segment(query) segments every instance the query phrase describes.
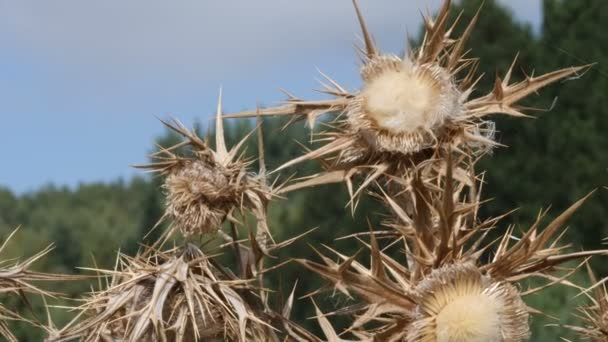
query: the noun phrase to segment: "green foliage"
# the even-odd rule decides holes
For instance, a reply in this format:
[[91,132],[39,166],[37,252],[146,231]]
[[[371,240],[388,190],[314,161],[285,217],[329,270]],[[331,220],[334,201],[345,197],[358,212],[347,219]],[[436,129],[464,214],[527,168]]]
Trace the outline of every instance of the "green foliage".
[[[153,189],[150,182],[137,178],[128,183],[119,181],[111,184],[101,184],[81,185],[75,192],[64,188],[47,187],[36,192],[16,197],[6,190],[0,191],[0,203],[11,208],[3,213],[0,225],[0,236],[4,238],[19,225],[24,226],[9,244],[2,258],[24,258],[35,254],[50,244],[54,244],[55,248],[48,256],[34,264],[34,270],[67,274],[75,274],[82,273],[75,267],[95,267],[94,259],[99,267],[113,268],[117,250],[134,253],[145,232],[149,231],[150,223],[149,213],[157,217],[157,213],[150,213],[150,195]],[[65,282],[46,287],[51,290],[65,293],[68,297],[74,298],[90,289],[88,281],[80,282]],[[32,329],[22,328],[17,333],[19,338],[25,340],[39,340],[32,333]],[[64,323],[70,315],[59,310],[55,318],[57,323]],[[41,302],[33,298],[38,317],[44,317],[44,310]],[[26,303],[19,303],[20,308],[27,314]],[[66,304],[66,301],[56,301],[51,304]]]
[[[579,79],[552,85],[530,100],[526,105],[537,108],[552,108],[547,112],[532,113],[538,118],[527,120],[504,118],[497,118],[498,141],[509,147],[496,149],[493,156],[482,161],[480,169],[486,170],[486,193],[495,198],[486,208],[486,214],[495,216],[510,208],[521,208],[513,219],[522,225],[528,224],[542,207],[552,206],[551,214],[559,213],[575,201],[596,188],[605,186],[608,166],[608,133],[608,119],[604,113],[608,105],[608,99],[603,95],[608,87],[608,74],[604,69],[608,59],[608,35],[600,27],[608,12],[608,3],[604,1],[572,1],[548,0],[543,2],[544,16],[540,37],[532,36],[529,29],[515,23],[496,25],[498,19],[488,16],[488,9],[495,13],[496,1],[486,1],[478,28],[472,42],[473,54],[481,58],[483,71],[490,75],[506,72],[510,56],[492,55],[493,46],[509,51],[520,51],[520,66],[529,74],[539,74],[565,67],[594,63],[598,63]],[[571,219],[571,229],[566,239],[575,241],[574,246],[590,249],[600,248],[600,242],[608,233],[606,215],[607,191],[600,191]],[[480,36],[499,28],[505,31],[493,36],[502,38],[493,40],[486,37],[475,43]],[[608,271],[606,264],[596,263],[596,268],[604,274]],[[481,83],[484,89],[491,87],[492,76]],[[480,41],[497,42],[489,47]],[[476,1],[463,1],[467,4]]]
[[[577,341],[579,338],[573,332],[558,326],[560,324],[580,326],[582,323],[578,316],[577,307],[584,302],[583,296],[579,297],[580,291],[575,289],[563,286],[554,286],[537,293],[530,295],[525,298],[526,304],[536,309],[541,310],[551,316],[539,315],[532,316],[532,341],[558,341],[562,338],[567,338],[572,341]],[[580,286],[590,286],[589,281],[584,271],[581,271],[570,277],[569,280]],[[531,287],[540,286],[547,282],[535,280],[526,285]]]

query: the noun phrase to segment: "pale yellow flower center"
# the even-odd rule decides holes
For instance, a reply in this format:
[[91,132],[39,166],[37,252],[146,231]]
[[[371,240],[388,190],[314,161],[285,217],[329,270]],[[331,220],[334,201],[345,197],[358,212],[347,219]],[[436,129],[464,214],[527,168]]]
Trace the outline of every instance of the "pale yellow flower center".
[[481,293],[461,296],[452,301],[442,309],[436,317],[436,342],[503,342],[501,331],[499,311],[500,307],[499,301],[485,294]]
[[419,129],[430,129],[442,118],[438,116],[437,106],[440,102],[440,88],[424,74],[415,72],[411,67],[403,66],[397,70],[391,69],[384,71],[369,81],[363,92],[366,113],[381,128],[395,134],[413,132]]

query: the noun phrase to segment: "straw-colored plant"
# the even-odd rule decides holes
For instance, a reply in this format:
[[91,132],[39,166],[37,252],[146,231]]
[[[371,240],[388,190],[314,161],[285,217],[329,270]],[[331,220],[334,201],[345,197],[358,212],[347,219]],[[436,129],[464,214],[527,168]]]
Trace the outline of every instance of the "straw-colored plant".
[[[329,122],[330,130],[322,133],[321,146],[280,166],[278,170],[309,160],[319,160],[325,172],[300,180],[284,191],[345,180],[353,198],[375,181],[384,201],[391,210],[393,219],[388,225],[395,233],[388,246],[400,245],[405,255],[401,260],[379,247],[374,231],[370,232],[370,267],[361,264],[357,255],[344,255],[328,247],[342,261],[336,262],[323,255],[324,265],[307,260],[297,261],[331,281],[336,289],[347,295],[355,294],[366,303],[365,310],[356,310],[354,322],[347,332],[362,340],[403,341],[523,341],[529,338],[529,313],[539,312],[526,306],[521,297],[557,284],[576,286],[564,279],[579,268],[572,269],[567,275],[554,275],[555,267],[569,261],[607,253],[603,250],[571,253],[557,243],[563,223],[585,200],[578,202],[541,230],[542,213],[534,224],[520,236],[514,235],[514,228],[508,228],[498,241],[485,241],[498,220],[478,221],[481,194],[477,191],[474,167],[476,156],[497,144],[492,140],[493,125],[486,117],[491,114],[504,114],[519,117],[526,116],[518,104],[523,98],[549,84],[582,71],[587,66],[567,68],[511,84],[514,62],[503,79],[497,78],[494,89],[486,95],[470,99],[479,78],[475,75],[477,59],[465,57],[464,45],[474,26],[478,12],[460,37],[452,37],[456,23],[448,23],[451,1],[445,1],[435,20],[427,17],[425,37],[418,50],[403,57],[382,54],[378,51],[355,2],[365,45],[361,50],[363,88],[353,94],[328,77],[327,93],[334,96],[334,100],[304,101],[291,96],[284,106],[234,114],[229,117],[248,117],[253,115],[288,116],[307,119],[312,126],[320,115],[332,112],[336,117]],[[533,277],[545,278],[549,282],[542,287],[520,292],[518,283]],[[326,318],[318,318],[328,340],[339,340],[341,335],[332,330]],[[350,177],[358,173],[366,177],[356,193]],[[495,252],[492,260],[486,260],[489,250]]]
[[583,291],[591,303],[587,306],[579,308],[579,315],[584,325],[580,326],[576,326],[566,325],[565,327],[576,332],[582,339],[595,342],[608,342],[608,292],[605,284],[608,279],[598,281],[596,276],[589,266],[587,265],[588,274],[591,281],[591,287]]
[[[175,120],[171,123],[163,121],[165,125],[186,139],[174,146],[164,147],[152,156],[155,161],[150,164],[137,166],[157,172],[165,177],[163,188],[166,194],[166,209],[165,216],[171,219],[184,236],[217,232],[225,220],[235,209],[249,209],[257,219],[258,238],[265,241],[270,237],[266,220],[266,205],[273,195],[271,188],[266,182],[265,172],[262,158],[260,174],[255,174],[248,170],[252,162],[243,156],[241,148],[249,136],[245,137],[231,149],[226,148],[223,125],[221,99],[221,92],[216,117],[215,150],[211,149],[207,141],[202,139]],[[190,148],[191,156],[179,156],[175,151],[186,147]]]
[[[216,114],[215,147],[176,120],[162,123],[184,139],[174,146],[160,147],[150,164],[140,166],[162,176],[166,208],[160,221],[171,223],[158,241],[141,249],[136,256],[119,254],[115,270],[92,269],[106,279],[77,306],[78,316],[63,328],[47,328],[49,341],[322,341],[289,316],[297,304],[293,291],[280,312],[272,307],[265,274],[292,260],[281,260],[277,266],[266,267],[265,259],[275,250],[287,246],[300,236],[279,243],[273,240],[267,218],[268,202],[278,195],[304,188],[345,181],[353,210],[359,197],[369,192],[383,203],[387,216],[381,231],[371,226],[369,233],[349,235],[363,245],[362,252],[348,256],[327,245],[332,257],[319,253],[323,263],[301,259],[294,261],[331,282],[333,288],[356,300],[357,304],[332,313],[350,316],[352,323],[346,331],[338,332],[330,324],[331,317],[315,306],[317,318],[327,341],[344,341],[344,336],[361,341],[448,342],[521,342],[530,338],[530,314],[544,313],[542,308],[529,308],[523,298],[555,285],[579,287],[566,279],[581,266],[566,268],[565,263],[608,254],[608,250],[574,251],[560,242],[566,221],[589,196],[580,200],[545,225],[547,211],[542,211],[531,226],[519,233],[513,225],[499,231],[498,226],[507,215],[484,220],[480,216],[483,180],[475,170],[476,161],[498,142],[493,140],[494,124],[488,117],[493,114],[526,117],[520,101],[545,86],[583,71],[587,66],[567,68],[512,83],[515,62],[485,95],[472,97],[478,81],[476,58],[469,57],[465,45],[481,12],[477,13],[459,36],[455,35],[457,21],[449,23],[451,1],[445,0],[435,18],[425,18],[424,40],[419,47],[403,56],[380,53],[354,1],[365,44],[360,48],[362,88],[351,93],[326,75],[325,92],[333,98],[314,102],[290,96],[285,105],[223,116],[220,98]],[[265,167],[261,128],[258,132],[259,172],[249,170],[254,160],[246,158],[242,148],[251,133],[229,149],[225,143],[223,117],[284,116],[308,120],[311,126],[324,114],[329,115],[317,146],[276,168],[277,172],[306,161],[318,160],[323,171],[276,187],[270,184]],[[0,292],[46,294],[25,282],[32,280],[52,280],[53,276],[30,272],[26,268],[47,250],[0,273]],[[584,336],[605,342],[606,292],[596,292],[595,306],[583,311],[590,326],[574,329]],[[0,334],[13,339],[3,320],[23,318],[0,305]],[[546,281],[539,287],[524,289],[523,284],[534,277]],[[218,254],[233,255],[234,266],[222,265]],[[362,179],[355,190],[352,179],[359,174]],[[255,228],[248,226],[249,217],[255,218]],[[173,237],[174,248],[166,247]],[[369,263],[361,260],[369,254]],[[238,237],[245,230],[247,238]]]
[[183,247],[162,251],[148,250],[142,255],[131,257],[120,254],[116,270],[95,270],[107,274],[111,279],[106,289],[93,293],[79,309],[87,318],[58,332],[49,340],[62,341],[77,339],[85,341],[198,341],[261,341],[273,335],[273,331],[258,314],[262,313],[261,307],[253,307],[245,298],[257,299],[249,281],[237,278],[194,245],[190,244]]
[[[6,260],[0,259],[0,294],[6,298],[9,296],[14,296],[23,301],[32,310],[31,303],[28,297],[32,295],[43,297],[54,297],[54,294],[33,284],[39,282],[63,281],[75,278],[71,277],[38,272],[30,270],[31,266],[45,256],[52,250],[52,245],[48,247],[36,254],[22,261],[12,259]],[[8,327],[8,321],[19,321],[36,326],[40,326],[39,322],[32,321],[24,317],[10,308],[0,303],[0,337],[12,342],[17,342],[18,340],[11,332]],[[17,233],[18,229],[15,229],[0,246],[0,257],[13,236]]]
[[306,101],[291,95],[285,105],[257,110],[230,114],[225,117],[280,116],[307,119],[311,127],[322,114],[333,115],[327,124],[331,129],[319,134],[322,145],[280,166],[277,171],[310,159],[320,160],[327,171],[291,185],[287,190],[342,181],[347,182],[352,197],[361,192],[352,193],[352,176],[362,174],[366,177],[359,191],[383,175],[385,180],[402,177],[403,173],[423,161],[444,159],[447,150],[469,155],[485,151],[498,144],[493,140],[494,124],[487,116],[494,114],[503,114],[516,117],[526,117],[521,101],[547,85],[580,72],[588,66],[566,68],[538,76],[528,76],[520,82],[511,82],[516,59],[503,78],[497,77],[494,88],[485,95],[472,99],[473,90],[482,76],[476,74],[478,59],[469,56],[465,46],[480,13],[476,14],[460,36],[453,36],[459,17],[454,23],[449,23],[451,0],[445,0],[435,18],[425,17],[425,33],[421,46],[404,56],[380,53],[357,5],[353,0],[362,31],[364,46],[360,48],[362,88],[354,92],[348,91],[323,73],[327,81],[324,92],[335,98],[330,100]]
[[[366,303],[365,308],[354,312],[355,320],[349,331],[362,340],[403,341],[413,342],[418,341],[501,341],[510,342],[527,340],[529,333],[528,314],[542,312],[542,308],[530,309],[521,298],[557,284],[576,286],[565,279],[579,267],[572,268],[565,276],[554,274],[556,267],[572,260],[583,259],[593,255],[607,255],[607,251],[566,252],[568,245],[560,245],[557,240],[562,236],[564,223],[587,198],[581,199],[543,228],[540,223],[547,212],[541,213],[534,224],[520,236],[515,235],[513,226],[502,232],[499,240],[487,239],[502,217],[481,221],[477,217],[480,201],[463,193],[464,185],[455,186],[449,167],[439,192],[416,178],[411,182],[417,205],[415,216],[410,216],[387,194],[383,199],[394,215],[386,224],[392,234],[382,231],[385,247],[381,248],[375,232],[370,232],[370,243],[359,239],[370,252],[371,258],[369,266],[363,265],[355,255],[345,255],[327,247],[340,261],[336,262],[331,258],[322,255],[323,264],[307,260],[297,260],[303,265],[331,281],[336,289],[349,296],[356,295]],[[546,285],[520,292],[518,284],[534,276],[548,281]],[[494,256],[488,258],[490,250]]]
[[[276,243],[271,239],[266,220],[267,203],[273,196],[273,190],[266,182],[264,161],[262,156],[258,175],[247,170],[252,161],[245,159],[240,150],[248,136],[228,151],[226,146],[221,114],[221,94],[216,117],[215,150],[211,149],[207,142],[175,120],[164,124],[182,136],[184,140],[153,155],[154,163],[138,166],[150,169],[164,176],[163,190],[166,196],[166,211],[161,221],[168,218],[172,225],[153,247],[147,247],[135,257],[120,254],[114,270],[92,269],[110,279],[106,286],[100,285],[100,290],[90,294],[77,309],[80,313],[72,322],[62,329],[50,331],[49,341],[65,341],[77,339],[87,341],[225,341],[280,341],[272,322],[282,317],[269,308],[267,291],[264,287],[263,274],[269,270],[264,268],[263,258],[273,251],[291,244],[295,239]],[[256,218],[256,229],[250,229],[246,240],[239,239],[237,225],[246,224],[247,213],[243,212],[243,223],[233,217],[234,211],[246,209]],[[209,241],[219,238],[224,242],[214,252],[205,252],[203,247],[195,244],[195,235]],[[234,255],[236,270],[220,265],[215,256],[228,252]],[[182,233],[183,246],[168,249],[163,246],[178,232]],[[226,221],[230,223],[231,231],[227,233],[220,230]],[[259,151],[263,157],[263,144],[259,136]],[[186,147],[190,149],[179,156],[177,150]]]

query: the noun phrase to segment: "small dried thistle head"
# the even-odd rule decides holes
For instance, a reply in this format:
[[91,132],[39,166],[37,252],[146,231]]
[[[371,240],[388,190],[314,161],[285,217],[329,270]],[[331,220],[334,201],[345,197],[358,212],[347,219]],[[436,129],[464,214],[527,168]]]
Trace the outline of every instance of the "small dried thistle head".
[[111,282],[107,288],[95,293],[80,307],[82,320],[75,320],[56,334],[51,341],[65,341],[77,338],[86,341],[113,340],[136,341],[146,340],[195,341],[262,341],[273,333],[267,325],[242,294],[254,295],[250,289],[247,281],[234,278],[224,270],[215,266],[214,262],[197,247],[189,245],[184,249],[173,249],[165,252],[155,251],[134,258],[122,255],[119,260],[120,269],[109,271],[97,270],[111,276]]
[[[324,264],[302,259],[298,262],[332,282],[336,289],[348,295],[354,293],[366,303],[365,309],[354,312],[354,321],[349,331],[364,339],[420,341],[525,341],[528,336],[528,312],[535,312],[526,307],[521,298],[557,284],[573,286],[566,278],[554,274],[555,267],[576,259],[585,259],[594,255],[607,255],[605,250],[568,253],[558,242],[564,223],[584,201],[586,197],[577,202],[542,229],[541,224],[545,211],[540,215],[535,223],[521,236],[515,236],[513,227],[508,228],[501,239],[486,241],[490,231],[494,230],[501,217],[482,221],[477,218],[480,202],[475,192],[462,192],[469,187],[455,182],[449,166],[438,184],[414,177],[409,186],[415,207],[413,215],[400,206],[395,198],[385,195],[385,203],[391,209],[393,218],[386,222],[389,231],[370,232],[370,242],[364,245],[370,249],[371,259],[369,267],[360,262],[357,255],[344,255],[328,247],[341,260],[337,262],[323,255]],[[516,286],[522,281],[533,277],[549,280],[547,284],[520,293]],[[490,249],[495,253],[490,261],[481,256]],[[385,239],[385,246],[381,248],[377,237]]]
[[258,111],[250,111],[231,114],[230,117],[246,117],[258,115],[292,115],[298,118],[306,118],[312,126],[319,116],[325,114],[335,115],[335,119],[329,123],[330,129],[320,134],[323,145],[282,165],[279,170],[307,160],[321,160],[327,172],[321,176],[297,182],[283,190],[288,191],[319,184],[346,181],[350,189],[352,175],[363,174],[367,177],[361,186],[368,185],[381,176],[398,177],[424,161],[439,159],[436,152],[454,151],[471,157],[486,151],[497,143],[493,142],[494,126],[487,116],[494,114],[503,114],[518,117],[526,116],[518,103],[527,96],[552,83],[582,71],[586,66],[563,69],[535,77],[527,77],[521,82],[511,82],[515,61],[502,79],[497,77],[494,88],[485,95],[475,98],[470,97],[478,80],[476,58],[465,57],[465,45],[474,28],[479,12],[472,19],[460,36],[454,36],[457,22],[449,23],[451,0],[445,0],[435,18],[425,18],[425,31],[423,42],[415,51],[402,57],[379,52],[355,2],[353,1],[363,34],[364,46],[359,49],[362,65],[360,73],[364,84],[360,90],[353,92],[348,91],[326,75],[325,92],[336,98],[330,100],[306,101],[291,95],[285,105]]
[[231,184],[231,175],[220,169],[220,166],[212,165],[200,160],[186,160],[179,166],[174,168],[166,177],[163,187],[166,193],[167,205],[166,211],[180,229],[184,235],[200,233],[213,233],[220,227],[228,213],[237,205],[242,191],[237,184]]
[[[248,136],[244,138],[229,151],[226,147],[221,112],[221,95],[216,118],[216,145],[214,150],[209,147],[206,141],[202,139],[175,120],[171,123],[162,121],[165,125],[185,138],[185,141],[174,146],[162,149],[152,156],[156,160],[150,164],[137,166],[158,172],[165,176],[163,187],[166,194],[166,207],[165,216],[170,218],[184,235],[216,233],[226,218],[234,209],[248,209],[258,218],[258,231],[267,234],[267,227],[265,214],[266,206],[272,196],[272,192],[266,181],[263,171],[257,175],[247,170],[251,163],[242,156],[240,150]],[[175,150],[185,146],[191,147],[192,156],[179,156]]]

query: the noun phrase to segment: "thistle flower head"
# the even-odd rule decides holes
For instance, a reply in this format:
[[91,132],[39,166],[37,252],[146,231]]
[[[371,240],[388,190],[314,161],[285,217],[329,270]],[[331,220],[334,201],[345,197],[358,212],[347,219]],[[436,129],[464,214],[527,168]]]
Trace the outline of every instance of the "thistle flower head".
[[453,120],[463,113],[461,95],[447,71],[437,65],[417,65],[408,58],[402,59],[396,56],[377,56],[362,68],[362,77],[364,81],[364,87],[346,109],[348,125],[353,129],[358,131],[368,144],[378,151],[405,154],[413,153],[433,144],[436,136],[440,134],[448,120]]
[[267,326],[241,294],[249,293],[247,281],[231,278],[226,271],[215,266],[213,261],[197,247],[189,245],[184,249],[174,249],[164,252],[156,251],[148,252],[133,258],[124,255],[120,255],[119,268],[113,271],[96,270],[111,275],[111,282],[107,288],[95,293],[80,307],[82,320],[73,322],[59,332],[53,341],[63,341],[78,338],[86,341],[109,340],[139,341],[143,340],[198,341],[214,341],[227,340],[236,341],[261,340],[270,333]]
[[[263,165],[260,174],[256,175],[248,170],[251,162],[243,158],[240,149],[249,136],[245,137],[229,151],[226,146],[223,127],[220,96],[220,103],[217,110],[216,123],[216,141],[214,150],[194,132],[190,131],[177,121],[163,123],[172,130],[183,136],[186,140],[174,146],[163,148],[153,155],[154,163],[137,166],[158,172],[165,177],[163,188],[166,194],[166,207],[165,216],[170,218],[184,235],[212,233],[217,232],[228,215],[235,209],[249,209],[258,218],[258,232],[268,235],[265,213],[266,206],[272,195],[272,191],[266,182]],[[186,146],[191,147],[191,156],[178,155],[176,150]]]
[[220,166],[212,165],[200,160],[188,160],[168,174],[163,185],[167,198],[167,206],[166,211],[185,235],[200,233],[213,233],[220,227],[226,216],[238,203],[242,189],[230,182],[230,174],[221,170]]
[[552,83],[584,70],[588,66],[568,68],[533,77],[527,77],[521,82],[511,82],[515,60],[502,79],[497,77],[494,88],[485,95],[475,98],[470,98],[474,88],[480,78],[477,74],[477,59],[466,56],[465,45],[474,28],[479,12],[473,17],[460,36],[455,35],[455,27],[460,17],[453,23],[449,23],[451,0],[444,0],[435,18],[425,17],[424,41],[411,53],[401,56],[380,53],[357,5],[353,0],[361,28],[364,45],[358,49],[362,63],[360,74],[363,81],[362,88],[352,93],[324,74],[324,91],[335,98],[329,100],[315,101],[302,100],[290,94],[286,104],[281,106],[232,114],[228,117],[247,117],[259,115],[281,115],[307,119],[311,126],[323,114],[335,115],[329,122],[329,129],[321,134],[323,145],[280,166],[277,171],[305,161],[320,160],[326,171],[322,176],[301,180],[285,188],[284,192],[326,183],[345,182],[352,189],[352,176],[362,173],[366,178],[358,192],[350,194],[354,197],[364,187],[379,179],[390,181],[391,177],[403,175],[423,162],[437,159],[437,152],[455,151],[468,157],[484,153],[494,146],[494,126],[487,116],[494,114],[503,114],[518,117],[526,116],[518,103],[527,96]]
[[529,332],[527,308],[521,299],[518,291],[510,284],[493,280],[487,276],[483,275],[473,264],[453,264],[434,270],[422,281],[418,285],[415,290],[418,304],[414,320],[408,333],[408,341],[459,342],[492,342],[521,341],[527,339]]

